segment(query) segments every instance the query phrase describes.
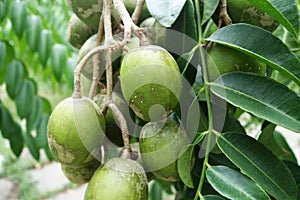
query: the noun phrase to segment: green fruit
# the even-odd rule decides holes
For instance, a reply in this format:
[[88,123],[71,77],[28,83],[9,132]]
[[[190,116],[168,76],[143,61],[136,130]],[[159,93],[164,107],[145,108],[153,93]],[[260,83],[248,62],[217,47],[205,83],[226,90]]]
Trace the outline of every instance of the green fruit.
[[[124,0],[124,3],[126,8],[130,15],[132,15],[135,9],[137,2],[137,0]],[[139,18],[139,22],[140,22],[151,16],[147,8],[146,4],[145,2]]]
[[[106,127],[106,135],[111,142],[116,145],[120,147],[123,146],[123,141],[121,129],[116,121],[112,112],[110,109],[107,109],[105,117]],[[112,96],[113,102],[115,103],[122,113],[125,113],[127,111],[123,109],[127,106],[127,105],[123,99],[116,93],[113,93]],[[107,95],[97,94],[94,99],[95,103],[99,106],[100,110],[103,110],[106,103],[108,99],[108,97]]]
[[[86,54],[97,46],[97,34],[96,34],[92,36],[87,40],[85,41],[79,52],[78,57],[78,64]],[[93,75],[93,60],[91,57],[84,67],[82,73],[85,76],[90,79],[92,79]],[[122,50],[118,50],[113,53],[112,54],[112,64],[114,69],[118,69],[120,65],[121,51]],[[102,74],[105,76],[104,72],[105,70],[105,61],[104,54],[101,54],[100,65],[100,74]]]
[[[91,28],[95,30],[98,30],[99,22],[102,12],[103,6],[103,0],[67,0],[67,1],[69,5],[72,9],[75,14],[85,23]],[[112,19],[113,25],[120,23],[120,18],[115,10],[113,9],[112,10]],[[113,5],[112,4],[111,7],[112,9]],[[113,3],[110,0],[111,4]]]
[[264,12],[262,11],[257,7],[250,3],[246,0],[227,0],[227,3],[228,13],[234,24],[235,23],[248,23],[254,25],[259,26],[267,30],[272,32],[273,31],[278,27],[279,23],[277,23],[274,19]]
[[179,124],[173,120],[169,119],[165,119],[160,121],[147,123],[142,129],[140,135],[140,147],[141,155],[143,162],[146,167],[147,171],[151,171],[155,176],[163,180],[172,182],[179,181],[179,175],[177,169],[177,160],[180,156],[181,151],[183,147],[189,143],[189,140],[185,131],[181,128]]
[[105,123],[104,118],[96,104],[86,97],[76,98],[70,97],[65,99],[58,104],[53,111],[48,122],[47,133],[49,145],[55,159],[65,165],[70,165],[74,167],[84,165],[93,159],[93,152],[98,152],[99,147],[103,142],[105,127]]
[[85,200],[146,200],[148,196],[148,192],[147,179],[146,174],[142,166],[135,161],[127,159],[119,158],[113,158],[106,163],[102,168],[96,171],[89,183],[85,195]]
[[84,165],[79,167],[75,167],[64,165],[62,163],[61,168],[65,176],[73,183],[79,184],[83,184],[89,182],[91,178],[94,173],[98,168],[100,166],[101,162],[96,159],[93,159],[88,163]]
[[155,18],[151,17],[146,19],[140,24],[140,27],[145,29],[145,34],[151,44],[154,44],[160,46],[165,46],[166,44],[166,39],[167,29],[156,20]]
[[78,15],[73,14],[70,19],[68,23],[67,32],[67,38],[71,45],[75,47],[76,48],[80,49],[81,47],[87,39],[97,32],[97,31],[91,28],[83,22],[76,16]]
[[208,63],[209,81],[213,81],[221,75],[229,72],[238,71],[250,72],[258,74],[264,76],[266,73],[266,65],[263,63],[239,51],[232,48],[228,47],[218,44],[213,44],[208,50],[208,54],[209,56],[207,65]]
[[144,46],[134,49],[126,54],[122,60],[120,74],[121,87],[125,100],[127,101],[134,112],[138,117],[146,121],[157,120],[162,119],[168,115],[176,107],[181,90],[181,75],[177,64],[173,57],[164,49],[158,46],[151,45],[149,46]]

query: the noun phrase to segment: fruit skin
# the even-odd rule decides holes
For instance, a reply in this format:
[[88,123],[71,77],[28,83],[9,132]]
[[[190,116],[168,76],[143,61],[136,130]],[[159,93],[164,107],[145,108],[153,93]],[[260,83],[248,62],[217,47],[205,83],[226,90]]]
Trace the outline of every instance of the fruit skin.
[[178,98],[180,94],[182,85],[180,72],[177,64],[173,57],[164,49],[158,46],[152,45],[144,46],[134,49],[126,54],[123,59],[121,64],[120,75],[121,88],[126,101],[138,117],[146,121],[155,121],[162,119],[174,109],[178,103]]
[[[77,60],[78,62],[79,63],[86,54],[91,50],[97,46],[97,34],[94,34],[86,40],[82,46],[79,51]],[[84,67],[82,73],[85,76],[90,79],[92,79],[93,73],[93,60],[91,57]],[[111,54],[112,56],[112,61],[113,69],[119,69],[121,56],[122,52],[121,50],[117,50]],[[104,54],[101,54],[100,67],[100,75],[101,73],[104,77],[105,76],[105,72],[104,74],[105,68],[105,63]],[[115,38],[116,40],[118,39],[116,38]]]
[[[124,146],[123,145],[122,133],[120,128],[117,122],[116,122],[112,112],[110,109],[107,109],[105,116],[106,128],[106,135],[111,142],[116,145],[120,147]],[[127,106],[127,105],[120,95],[114,92],[113,91],[112,96],[113,102],[115,103],[122,113],[125,113],[127,111],[123,109]],[[100,110],[103,110],[106,102],[107,102],[108,98],[108,96],[103,94],[99,94],[94,97],[94,99],[95,103],[99,106]]]
[[[98,30],[99,22],[101,14],[102,14],[103,2],[102,0],[67,0],[68,4],[73,11],[78,17],[79,18],[91,28],[95,30]],[[121,20],[117,13],[114,9],[112,9],[112,18],[113,26],[119,23]],[[114,8],[113,7],[111,4],[111,8]]]
[[208,60],[209,74],[209,79],[210,81],[214,81],[216,79],[221,75],[226,73],[236,71],[240,71],[256,73],[256,74],[264,76],[266,73],[266,65],[263,63],[239,51],[229,47],[222,45],[214,43],[208,50],[208,54],[209,56]]
[[140,27],[145,29],[145,34],[151,44],[157,45],[162,47],[166,46],[166,42],[167,28],[160,24],[155,18],[151,17],[146,19],[142,22],[141,21]]
[[83,22],[76,16],[78,15],[73,14],[70,19],[68,23],[67,32],[67,39],[70,43],[73,46],[78,49],[82,48],[81,47],[87,39],[97,32],[97,31],[91,28]]
[[86,97],[77,98],[69,97],[60,102],[54,109],[49,119],[47,130],[48,141],[52,153],[55,159],[62,164],[77,167],[84,165],[93,159],[92,155],[95,151],[98,152],[99,145],[103,143],[105,128],[105,124],[104,117],[95,103]]
[[170,119],[166,119],[160,121],[147,123],[142,129],[140,135],[140,141],[139,139],[141,155],[143,163],[146,167],[146,171],[150,171],[157,177],[161,179],[166,181],[175,182],[180,180],[179,175],[177,171],[177,160],[180,156],[181,151],[183,147],[189,143],[189,139],[186,133],[180,126],[176,121]]
[[227,3],[228,13],[234,24],[235,23],[248,23],[254,25],[259,26],[271,32],[272,32],[278,27],[279,23],[278,23],[271,17],[262,11],[257,7],[254,6],[246,0],[227,0]]
[[64,174],[68,179],[70,181],[73,183],[79,184],[83,184],[89,182],[91,178],[94,173],[98,168],[100,165],[102,163],[95,158],[85,165],[84,165],[80,167],[75,167],[64,165],[62,163],[61,168]]
[[90,181],[87,188],[85,195],[85,200],[123,200],[146,200],[148,196],[148,191],[147,178],[144,170],[140,164],[135,161],[127,159],[121,158],[111,158],[102,168],[97,170]]

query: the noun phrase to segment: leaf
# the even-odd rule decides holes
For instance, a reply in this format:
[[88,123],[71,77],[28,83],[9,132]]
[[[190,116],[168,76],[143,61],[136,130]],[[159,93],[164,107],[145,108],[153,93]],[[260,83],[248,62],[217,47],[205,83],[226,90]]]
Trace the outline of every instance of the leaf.
[[25,80],[21,89],[17,97],[16,98],[16,102],[17,112],[21,119],[22,119],[28,116],[32,111],[33,110],[35,101],[34,102],[35,90],[35,84],[30,80]]
[[9,7],[9,0],[1,0],[0,3],[0,22],[2,22],[4,20],[8,13]]
[[10,98],[15,99],[19,92],[22,87],[24,80],[24,68],[21,62],[17,61],[14,61],[9,64],[6,74],[6,78],[5,80],[6,86],[6,90]]
[[25,143],[34,159],[37,160],[39,160],[40,156],[40,153],[38,148],[37,147],[35,143],[34,137],[28,132],[26,133],[23,134],[23,135]]
[[16,156],[17,157],[19,157],[23,149],[24,145],[24,141],[23,139],[21,127],[17,124],[15,122],[14,131],[11,135],[10,134],[9,141],[11,149]]
[[40,42],[39,46],[38,51],[39,58],[44,68],[48,65],[47,64],[48,59],[50,56],[52,48],[52,34],[49,30],[43,29],[45,30],[42,30],[40,38]]
[[283,155],[285,153],[281,147],[279,146],[275,140],[274,136],[274,132],[276,127],[276,125],[271,123],[264,128],[259,136],[258,141],[260,142],[266,147],[275,155],[280,156],[278,155]]
[[36,128],[40,122],[43,114],[43,103],[41,98],[39,97],[35,97],[34,99],[35,103],[34,104],[34,108],[27,118],[26,119],[26,125],[27,131],[30,131]]
[[51,64],[52,70],[57,81],[58,80],[60,82],[62,75],[66,67],[67,63],[67,50],[66,46],[65,46],[61,44],[55,44],[52,48]]
[[226,200],[222,197],[217,195],[206,195],[202,198],[204,198],[204,200]]
[[33,15],[32,15],[28,17],[28,21],[30,22],[27,27],[26,32],[26,37],[29,48],[33,51],[38,51],[38,50],[40,43],[40,39],[42,28],[42,22],[39,16]]
[[27,10],[27,1],[19,1],[15,0],[12,5],[11,10],[11,20],[13,28],[18,38],[21,38],[23,34],[25,31],[27,23],[27,18],[26,14]]
[[263,119],[266,119],[273,123],[287,128],[296,132],[300,132],[300,97],[291,91],[285,86],[267,77],[259,76],[254,74],[241,72],[233,72],[225,74],[217,79],[215,83],[212,83],[211,89],[213,93],[234,105],[243,109]]
[[269,32],[261,28],[252,25],[246,24],[234,24],[220,29],[213,34],[208,38],[206,40],[222,44],[238,50],[263,62],[267,64],[271,67],[286,75],[293,80],[298,84],[300,84],[300,63],[297,58],[281,40],[273,35]]
[[232,199],[254,200],[259,199],[259,200],[270,199],[266,193],[254,182],[243,174],[228,167],[219,165],[221,166],[213,166],[209,167],[206,171],[206,175],[208,182],[212,185],[214,189],[225,197]]
[[37,147],[40,148],[45,148],[45,146],[48,146],[47,131],[47,127],[49,119],[49,114],[43,114],[42,118],[41,119],[40,123],[36,131],[37,131],[37,134],[35,138],[35,142]]
[[290,171],[283,163],[283,162],[276,157],[265,147],[253,138],[247,135],[228,133],[226,133],[218,137],[217,143],[222,151],[235,165],[239,167],[242,172],[248,176],[264,189],[264,190],[277,199],[287,199],[296,200],[296,194],[297,192],[296,183]]
[[292,0],[284,0],[286,1],[278,0],[247,0],[251,3],[260,9],[268,14],[275,20],[280,23],[289,31],[296,37],[299,32],[299,16],[296,1]]
[[6,51],[6,44],[4,42],[0,41],[0,69],[4,68],[3,67],[5,57]]
[[1,113],[0,111],[1,117],[1,125],[0,123],[1,132],[4,138],[8,139],[9,138],[13,135],[16,130],[16,124],[12,117],[10,113],[7,109],[2,106],[1,109]]
[[201,25],[202,25],[208,21],[211,17],[217,8],[219,4],[219,1],[221,0],[206,0],[202,2],[204,3],[203,7],[203,15],[201,21]]
[[193,163],[193,155],[194,145],[188,145],[190,146],[185,146],[182,151],[183,152],[179,158],[177,162],[177,166],[179,175],[181,179],[185,185],[191,188],[194,188],[193,181],[191,175],[191,171]]
[[159,183],[155,182],[154,182],[151,187],[150,191],[150,195],[149,197],[153,200],[162,199],[162,195],[163,191],[162,188]]
[[179,15],[186,1],[187,0],[166,0],[162,1],[152,0],[146,0],[145,2],[150,13],[159,23],[166,27],[170,27],[175,21]]
[[280,132],[275,129],[274,134],[274,138],[278,145],[284,150],[286,154],[285,156],[281,156],[281,159],[287,160],[297,163],[297,158],[295,156],[293,151],[290,147],[285,138]]

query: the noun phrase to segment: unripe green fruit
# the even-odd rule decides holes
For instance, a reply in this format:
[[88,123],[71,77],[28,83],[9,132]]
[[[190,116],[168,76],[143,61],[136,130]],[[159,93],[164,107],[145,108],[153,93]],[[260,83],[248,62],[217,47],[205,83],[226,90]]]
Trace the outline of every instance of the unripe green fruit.
[[236,71],[240,71],[256,73],[256,74],[264,76],[266,73],[266,65],[263,63],[235,49],[218,44],[213,44],[208,50],[208,56],[209,54],[208,63],[207,62],[208,66],[209,80],[213,81],[216,79],[221,75],[226,73]]
[[[111,142],[116,145],[120,147],[123,146],[122,132],[118,124],[118,122],[116,122],[113,114],[111,110],[109,109],[107,109],[105,117],[106,127],[106,135]],[[125,113],[124,109],[127,105],[124,101],[117,93],[113,93],[112,96],[113,101],[123,114],[124,111]],[[95,103],[99,106],[100,110],[103,110],[106,102],[108,100],[108,96],[107,95],[99,94],[97,95],[96,95],[94,99]]]
[[[79,18],[91,28],[95,30],[98,30],[100,17],[101,17],[103,6],[103,0],[67,0],[68,3],[70,7],[73,11],[78,17]],[[117,13],[114,9],[111,10],[112,16],[112,18],[113,26],[118,24],[121,20]],[[114,5],[111,5],[111,6],[112,9]],[[112,2],[111,0],[111,4],[113,3]]]
[[140,164],[135,161],[127,159],[119,158],[113,158],[106,163],[102,168],[96,171],[89,183],[85,195],[85,200],[147,200],[148,194],[148,185],[146,174],[144,170]]
[[181,128],[179,124],[173,120],[169,119],[165,119],[157,122],[150,122],[145,125],[142,129],[140,135],[140,141],[139,139],[141,155],[142,159],[147,171],[151,171],[155,176],[163,180],[175,182],[180,180],[179,175],[177,169],[177,160],[180,156],[181,151],[183,147],[189,143],[189,140],[185,131]]
[[[89,38],[89,39],[85,41],[83,45],[80,49],[78,56],[78,64],[86,54],[97,46],[97,39],[98,35],[96,34],[95,34]],[[91,57],[84,67],[82,73],[85,76],[90,79],[92,79],[93,75],[93,57]],[[122,51],[121,50],[117,50],[111,54],[112,56],[112,64],[114,69],[119,69],[120,64],[120,60]],[[105,57],[103,53],[102,52],[100,59],[100,71],[99,73],[105,76],[105,74],[104,72],[106,67],[105,66]]]
[[65,176],[73,183],[79,184],[83,184],[89,182],[91,178],[94,173],[98,168],[100,166],[101,162],[96,159],[94,159],[88,163],[87,164],[80,167],[75,167],[64,165],[62,163],[61,168]]
[[160,46],[165,46],[166,44],[166,42],[167,28],[166,28],[158,22],[155,18],[151,17],[146,19],[140,24],[140,27],[145,29],[145,34],[151,44],[157,45]]
[[[124,3],[126,8],[130,15],[132,15],[135,9],[137,2],[137,0],[124,0]],[[140,22],[147,18],[151,16],[147,8],[146,4],[145,2],[143,8],[139,17],[139,22]]]
[[103,142],[105,127],[104,117],[95,103],[86,97],[76,98],[70,97],[65,99],[58,104],[53,111],[48,122],[47,133],[49,145],[54,158],[59,162],[63,164],[75,167],[84,165],[93,159],[92,152],[98,152],[99,147]]
[[74,14],[73,14],[70,19],[68,23],[67,32],[67,38],[71,45],[78,49],[82,48],[81,47],[87,39],[91,36],[96,33],[96,30],[91,29],[90,27],[83,22]]
[[178,103],[179,96],[181,91],[182,82],[181,81],[181,75],[177,64],[173,57],[164,49],[158,46],[151,45],[149,46],[144,46],[134,49],[126,54],[122,60],[120,74],[121,87],[125,100],[127,101],[134,112],[138,117],[146,121],[153,121],[161,119],[167,116],[175,108]]
[[272,32],[278,27],[279,23],[278,23],[271,17],[267,14],[260,10],[258,7],[254,6],[246,0],[227,0],[227,5],[228,13],[234,24],[235,23],[247,23],[261,27],[267,30]]

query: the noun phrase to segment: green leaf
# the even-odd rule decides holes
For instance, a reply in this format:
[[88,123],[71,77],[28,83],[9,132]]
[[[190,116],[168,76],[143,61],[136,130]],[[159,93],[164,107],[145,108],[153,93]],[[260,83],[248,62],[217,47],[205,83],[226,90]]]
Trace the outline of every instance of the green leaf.
[[206,195],[202,198],[204,198],[204,200],[226,200],[222,197],[217,195]]
[[160,184],[155,181],[152,185],[150,189],[150,195],[149,197],[153,200],[162,199],[162,196],[163,190]]
[[18,38],[21,38],[26,29],[27,21],[27,1],[21,1],[15,0],[12,5],[11,10],[11,20],[13,28]]
[[11,99],[15,99],[19,92],[22,87],[24,80],[24,68],[21,62],[17,61],[14,61],[9,64],[6,74],[6,78],[5,80],[6,86],[6,90]]
[[21,127],[17,124],[16,125],[15,123],[13,135],[12,133],[10,137],[9,136],[9,141],[11,149],[16,156],[17,157],[19,157],[23,149],[24,145],[24,139],[23,139]]
[[296,183],[290,171],[283,162],[276,157],[265,147],[253,138],[249,136],[240,134],[226,133],[218,137],[217,143],[222,151],[235,165],[239,167],[242,172],[248,176],[264,189],[264,190],[277,199],[287,199],[296,200],[296,196],[297,190]]
[[217,8],[219,4],[219,1],[221,0],[206,0],[202,3],[204,4],[203,7],[203,15],[201,21],[201,25],[202,25],[208,21],[211,17]]
[[23,135],[25,143],[34,159],[37,160],[39,160],[40,156],[39,148],[37,147],[33,136],[28,132]]
[[234,24],[220,29],[213,34],[208,38],[206,40],[222,44],[238,50],[263,62],[267,64],[271,67],[286,75],[293,80],[298,84],[300,84],[300,63],[297,58],[281,40],[273,35],[269,32],[261,28],[252,25],[246,24]]
[[225,166],[210,166],[206,171],[206,175],[208,182],[212,185],[214,189],[225,197],[232,199],[254,200],[259,199],[259,200],[270,199],[268,196],[257,184],[247,177],[239,172]]
[[191,188],[194,188],[193,182],[191,174],[191,171],[193,163],[193,155],[194,145],[189,145],[184,147],[182,153],[177,162],[177,166],[179,175],[181,179],[185,185]]
[[6,49],[6,44],[4,42],[0,41],[0,71],[3,67],[4,59],[5,59]]
[[0,22],[2,22],[4,20],[8,13],[9,7],[9,0],[1,0],[0,3]]
[[279,0],[247,0],[251,3],[260,9],[268,14],[275,20],[280,23],[289,31],[296,37],[299,32],[299,15],[296,2],[295,0],[283,0],[285,1]]
[[25,80],[21,89],[17,97],[16,98],[16,102],[17,112],[21,119],[22,119],[28,116],[32,111],[33,110],[35,101],[34,102],[35,90],[35,84],[30,80]]
[[2,106],[1,109],[1,113],[0,111],[1,117],[1,125],[0,123],[1,132],[4,138],[8,139],[9,138],[13,135],[16,130],[16,124],[12,117],[10,113],[7,109]]
[[234,72],[225,74],[217,79],[215,83],[212,83],[211,89],[213,93],[234,105],[243,109],[257,116],[296,132],[300,132],[300,97],[294,93],[285,86],[267,77],[259,76],[254,74],[239,72]]
[[43,103],[41,98],[39,97],[35,97],[34,99],[35,103],[34,104],[34,108],[27,118],[26,119],[26,125],[27,131],[30,131],[36,128],[40,122],[43,114]]
[[52,48],[51,64],[52,70],[57,81],[58,80],[60,82],[62,75],[66,68],[67,62],[67,49],[65,45],[59,44],[55,44]]
[[48,114],[43,114],[43,115],[40,122],[38,127],[36,131],[37,131],[37,134],[35,138],[35,143],[38,148],[45,148],[45,146],[48,146],[47,131],[47,127],[50,115]]
[[52,43],[53,37],[52,39],[52,34],[49,30],[43,29],[45,30],[42,30],[40,38],[40,42],[39,46],[38,51],[39,58],[44,68],[47,66],[47,62],[50,56],[52,48]]
[[26,37],[29,48],[33,51],[38,51],[38,50],[40,43],[40,39],[42,28],[42,22],[39,16],[33,15],[32,15],[28,17],[28,21],[30,22],[27,27],[26,32]]
[[273,153],[278,156],[281,155],[283,155],[285,153],[281,147],[279,146],[275,140],[274,136],[274,132],[276,127],[276,125],[271,123],[264,128],[259,136],[258,141],[260,142],[266,147]]
[[145,2],[150,13],[159,23],[166,27],[170,27],[175,21],[179,15],[186,1],[187,0],[166,0],[162,1],[152,0],[146,0]]
[[285,138],[280,132],[275,129],[274,134],[274,138],[278,145],[285,151],[285,155],[284,156],[280,156],[281,159],[286,160],[287,160],[297,163],[297,158],[295,156],[293,151],[290,147]]

